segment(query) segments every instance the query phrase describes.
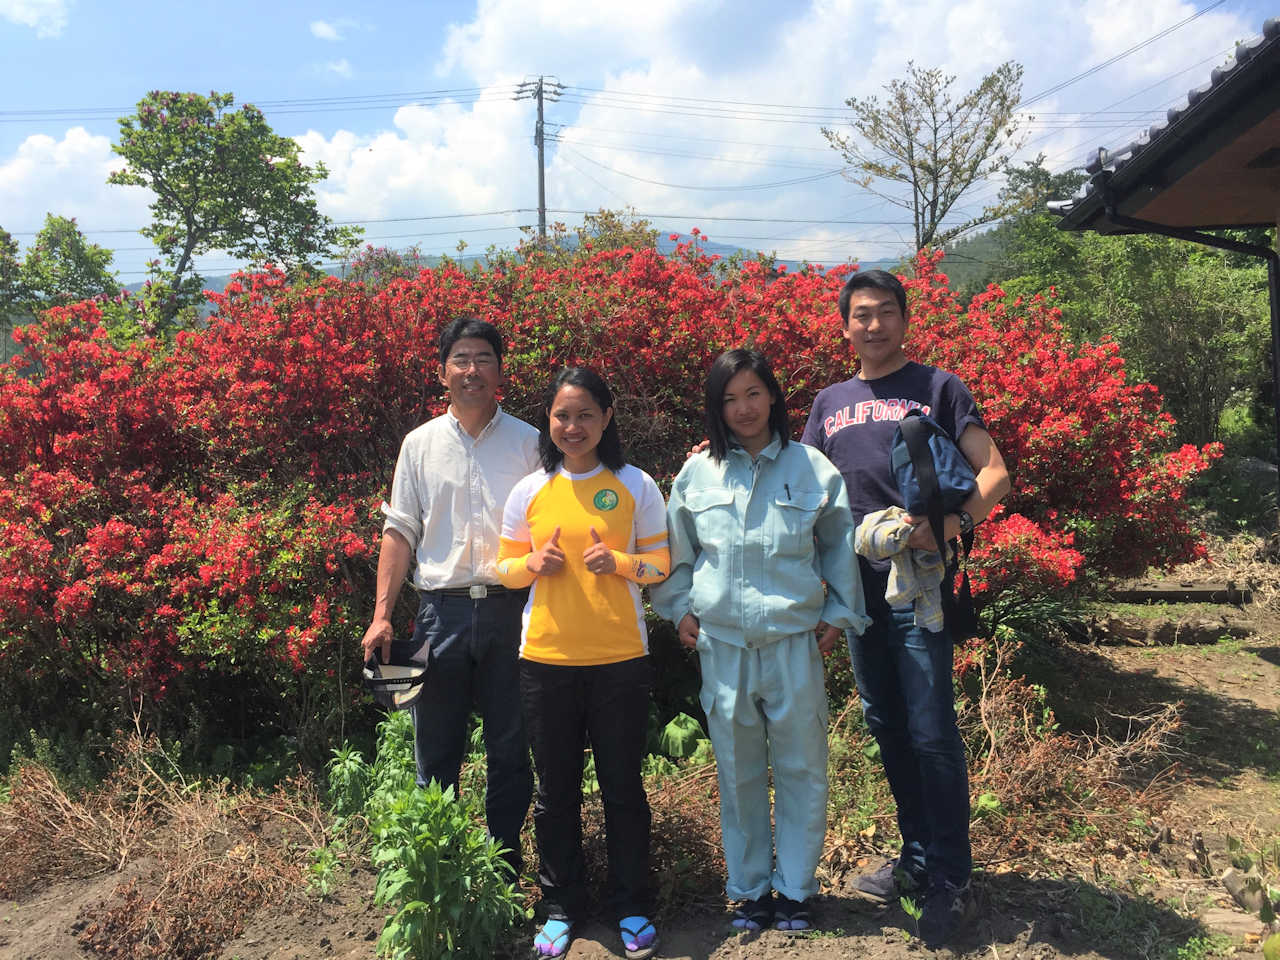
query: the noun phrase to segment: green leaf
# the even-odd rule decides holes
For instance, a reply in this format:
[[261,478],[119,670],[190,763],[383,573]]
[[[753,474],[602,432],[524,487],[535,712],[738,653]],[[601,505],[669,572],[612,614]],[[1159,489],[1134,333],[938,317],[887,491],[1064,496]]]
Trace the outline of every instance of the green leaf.
[[698,721],[689,715],[681,713],[668,722],[659,736],[659,747],[667,755],[676,759],[682,759],[690,756],[697,750],[699,741],[705,739],[706,735]]

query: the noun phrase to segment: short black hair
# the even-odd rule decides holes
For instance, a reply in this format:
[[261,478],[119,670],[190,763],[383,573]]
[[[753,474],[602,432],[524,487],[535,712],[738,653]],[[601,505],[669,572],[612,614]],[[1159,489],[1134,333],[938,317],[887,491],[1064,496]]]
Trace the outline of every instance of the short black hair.
[[871,288],[889,292],[895,296],[904,318],[907,318],[907,297],[905,288],[899,279],[887,271],[876,269],[863,272],[856,272],[850,276],[843,286],[839,295],[838,306],[842,321],[847,325],[849,317],[851,295],[858,290]]
[[[587,391],[604,412],[614,407],[613,396],[607,384],[599,374],[587,367],[568,367],[560,370],[547,388],[538,416],[539,442],[539,455],[544,470],[549,473],[555,471],[563,460],[563,453],[552,441],[550,434],[550,409],[560,389],[565,386],[579,387]],[[626,462],[618,428],[616,410],[604,429],[596,450],[597,456],[606,467],[614,471],[620,470]]]
[[439,348],[440,364],[444,365],[457,341],[464,338],[475,338],[484,340],[491,346],[500,364],[503,356],[503,346],[501,334],[493,324],[473,317],[463,317],[454,320],[444,327],[439,334]]
[[711,457],[718,463],[723,461],[727,455],[730,443],[730,432],[723,418],[724,395],[730,380],[741,371],[749,369],[756,373],[768,389],[773,400],[769,416],[769,427],[781,437],[781,446],[785,447],[789,441],[789,421],[785,402],[780,387],[768,361],[762,353],[753,349],[735,348],[720,355],[713,363],[708,373],[705,385],[705,417]]

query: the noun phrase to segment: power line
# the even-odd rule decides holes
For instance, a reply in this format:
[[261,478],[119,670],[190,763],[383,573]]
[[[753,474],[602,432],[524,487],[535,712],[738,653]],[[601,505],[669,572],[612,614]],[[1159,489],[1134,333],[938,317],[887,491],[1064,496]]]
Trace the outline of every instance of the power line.
[[[513,83],[489,88],[477,87],[345,96],[264,100],[246,99],[238,101],[240,106],[253,105],[264,112],[291,113],[331,112],[433,104],[462,98],[472,102],[487,102],[508,99],[517,87]],[[45,120],[67,121],[113,119],[134,113],[137,104],[127,107],[82,107],[0,110],[0,122],[35,122]]]
[[843,172],[843,168],[838,168],[814,175],[769,183],[727,186],[721,185],[700,185],[672,184],[627,173],[599,162],[565,144],[561,144],[568,150],[587,162],[629,179],[673,189],[682,189],[699,191],[732,192],[775,188],[813,182],[837,176]]
[[[844,226],[849,225],[905,226],[911,226],[908,221],[859,220],[807,219],[750,216],[740,216],[653,212],[635,211],[632,216],[653,220],[680,220],[696,224],[700,222],[726,222],[777,223]],[[598,210],[589,210],[549,208],[548,213],[580,215],[595,215]]]
[[[395,223],[460,219],[536,212],[536,208],[513,208],[504,210],[451,214],[424,215],[401,217],[368,218],[331,221],[336,225],[356,225],[372,223]],[[137,233],[145,228],[78,228],[83,235],[94,234]],[[28,231],[8,231],[12,236],[33,236],[39,233],[38,229]]]
[[[527,224],[512,224],[500,226],[462,229],[458,230],[408,233],[387,235],[383,234],[362,237],[361,241],[366,241],[413,238],[420,237],[453,236],[489,232],[497,232],[522,229]],[[115,247],[109,248],[113,253],[136,252],[158,252],[158,248],[153,245],[142,247]]]
[[706,160],[714,162],[756,166],[822,170],[830,169],[828,165],[782,161],[750,160],[752,159],[673,151],[666,151],[642,147],[630,147],[612,144],[604,144],[586,140],[566,139],[559,134],[551,138],[556,142],[569,145],[590,147],[632,153],[639,153],[660,156]]
[[1035,102],[1051,95],[1135,53],[1156,41],[1165,37],[1223,4],[1226,0],[1214,0],[1210,4],[1188,17],[1090,68],[1035,95],[1020,102],[1015,109],[1021,109]]

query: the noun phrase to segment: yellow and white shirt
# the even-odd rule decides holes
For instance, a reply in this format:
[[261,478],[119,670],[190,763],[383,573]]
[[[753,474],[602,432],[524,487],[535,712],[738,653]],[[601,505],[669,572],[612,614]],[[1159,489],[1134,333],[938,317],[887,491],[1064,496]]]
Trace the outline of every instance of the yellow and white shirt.
[[[646,655],[647,637],[639,585],[662,581],[670,570],[664,498],[649,475],[628,463],[615,473],[602,465],[587,474],[572,474],[562,467],[550,474],[540,470],[519,481],[506,501],[496,570],[501,583],[512,588],[532,587],[524,612],[520,656],[535,662],[574,666],[608,664]],[[551,538],[559,527],[558,543],[567,560],[556,574],[539,577],[527,569],[527,556]],[[618,567],[615,574],[597,575],[587,569],[582,555],[593,544],[592,528],[613,553]]]

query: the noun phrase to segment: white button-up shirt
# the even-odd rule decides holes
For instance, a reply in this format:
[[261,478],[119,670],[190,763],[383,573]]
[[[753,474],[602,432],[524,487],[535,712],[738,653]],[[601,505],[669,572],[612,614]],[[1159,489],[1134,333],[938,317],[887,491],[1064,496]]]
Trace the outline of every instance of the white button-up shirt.
[[397,460],[389,502],[383,502],[384,531],[392,529],[404,536],[415,552],[411,581],[421,591],[497,583],[496,563],[503,510],[508,495],[519,480],[540,468],[537,430],[500,410],[474,439],[450,412],[418,426],[405,437]]

